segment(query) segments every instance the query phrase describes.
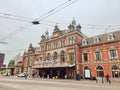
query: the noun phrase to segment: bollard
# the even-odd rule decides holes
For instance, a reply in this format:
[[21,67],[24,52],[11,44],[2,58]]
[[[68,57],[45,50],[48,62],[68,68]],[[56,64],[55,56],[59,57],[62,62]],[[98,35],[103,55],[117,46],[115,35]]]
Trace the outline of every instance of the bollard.
[[96,84],[98,82],[96,78]]
[[109,84],[111,84],[111,80],[110,79],[108,80]]
[[102,78],[102,85],[104,83],[103,76]]

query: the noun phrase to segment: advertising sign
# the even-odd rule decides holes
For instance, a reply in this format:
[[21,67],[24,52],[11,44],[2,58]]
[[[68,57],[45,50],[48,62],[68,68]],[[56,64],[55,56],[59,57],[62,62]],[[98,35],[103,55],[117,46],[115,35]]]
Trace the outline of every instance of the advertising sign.
[[85,78],[90,78],[90,70],[89,69],[85,69]]

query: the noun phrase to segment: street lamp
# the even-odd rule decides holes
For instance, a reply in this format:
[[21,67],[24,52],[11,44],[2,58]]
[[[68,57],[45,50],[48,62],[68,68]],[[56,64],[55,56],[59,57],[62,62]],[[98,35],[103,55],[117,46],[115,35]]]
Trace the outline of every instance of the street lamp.
[[77,72],[77,66],[76,53],[76,40],[74,38],[74,47],[75,59],[74,61],[75,65],[75,76],[76,74],[75,78],[76,80],[80,80],[80,76]]
[[74,54],[75,58],[74,56],[75,69],[75,78],[77,81],[77,70],[76,57],[76,40],[74,38]]
[[33,21],[31,22],[33,25],[37,25],[41,23],[38,21]]
[[30,52],[28,50],[28,57],[27,64],[27,68],[26,73],[29,74],[30,69],[29,71],[30,63]]

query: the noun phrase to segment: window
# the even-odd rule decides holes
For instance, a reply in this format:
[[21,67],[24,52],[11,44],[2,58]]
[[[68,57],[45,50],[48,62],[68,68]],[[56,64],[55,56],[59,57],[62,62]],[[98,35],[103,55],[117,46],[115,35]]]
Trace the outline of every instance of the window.
[[69,55],[69,59],[70,61],[74,61],[75,59],[75,54],[74,53],[70,53]]
[[114,40],[114,37],[112,33],[110,34],[108,34],[108,40]]
[[85,45],[87,45],[87,41],[84,39],[83,38],[82,43],[83,47]]
[[56,60],[58,55],[57,56],[57,52],[54,52],[54,56],[53,59]]
[[48,50],[51,50],[51,43],[49,43],[48,46]]
[[69,45],[75,44],[75,42],[74,37],[69,37]]
[[97,37],[94,38],[94,43],[99,43],[99,38]]
[[86,53],[84,53],[83,56],[84,61],[88,61],[88,54]]
[[96,60],[101,60],[101,55],[100,51],[96,51],[95,54]]
[[42,56],[41,58],[40,56],[40,60],[43,60]]
[[47,60],[50,60],[50,56],[51,56],[49,52],[47,55]]
[[71,37],[71,40],[72,44],[75,44],[75,41],[73,37]]
[[116,49],[111,50],[109,51],[110,53],[110,59],[116,59],[117,57]]
[[37,48],[36,47],[34,54],[38,54]]
[[70,37],[69,36],[69,46],[71,43]]
[[57,42],[54,42],[54,49],[57,49]]
[[41,46],[41,50],[44,50],[44,46]]
[[62,41],[61,42],[61,47],[65,47],[65,40],[64,40]]
[[66,56],[64,51],[62,51],[61,54],[61,61],[64,62],[65,60],[65,58]]

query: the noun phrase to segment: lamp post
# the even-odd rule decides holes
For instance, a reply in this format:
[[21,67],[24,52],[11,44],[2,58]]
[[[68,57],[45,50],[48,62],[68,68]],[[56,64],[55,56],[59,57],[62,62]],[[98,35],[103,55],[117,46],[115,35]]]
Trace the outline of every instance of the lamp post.
[[77,61],[76,57],[77,53],[76,55],[77,50],[76,52],[76,47],[77,43],[76,45],[76,39],[74,39],[74,47],[75,59],[74,61],[75,65],[75,78],[76,80],[80,80],[80,76],[78,72],[77,74]]
[[29,74],[30,70],[29,66],[30,68],[30,52],[28,50],[28,57],[27,64],[27,68],[26,73]]
[[74,56],[75,69],[75,79],[77,80],[78,79],[77,76],[77,69],[76,56],[76,40],[74,38],[74,54],[75,58]]

